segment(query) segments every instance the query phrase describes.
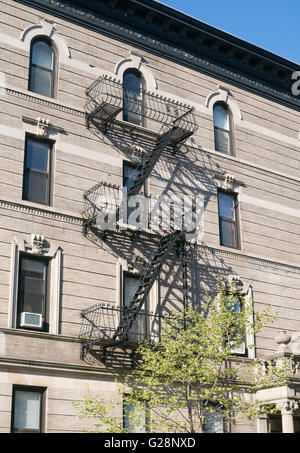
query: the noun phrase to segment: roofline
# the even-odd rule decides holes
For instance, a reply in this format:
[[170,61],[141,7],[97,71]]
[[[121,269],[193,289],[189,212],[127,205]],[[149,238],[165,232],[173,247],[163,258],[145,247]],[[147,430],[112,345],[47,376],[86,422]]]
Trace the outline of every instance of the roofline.
[[[146,51],[213,77],[219,80],[252,92],[276,102],[294,109],[300,112],[300,96],[292,95],[292,73],[300,70],[300,66],[272,53],[195,19],[154,0],[78,0],[13,0],[42,11],[134,46]],[[125,7],[127,14],[123,14]]]
[[[283,57],[248,41],[240,38],[235,35],[201,21],[196,18],[155,0],[130,0],[133,2],[140,5],[146,6],[150,9],[156,10],[168,16],[177,20],[183,24],[194,28],[198,28],[205,31],[212,36],[216,36],[226,42],[232,43],[236,45],[260,56],[263,56],[271,61],[279,63],[291,69],[291,65],[294,66],[295,70],[300,69],[300,65],[293,61]],[[153,8],[155,4],[156,8]]]

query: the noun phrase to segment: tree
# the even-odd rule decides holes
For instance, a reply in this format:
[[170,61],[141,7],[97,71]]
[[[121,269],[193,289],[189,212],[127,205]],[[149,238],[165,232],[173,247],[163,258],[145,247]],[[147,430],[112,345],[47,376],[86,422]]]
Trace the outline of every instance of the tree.
[[[252,301],[242,296],[234,285],[228,290],[220,284],[217,298],[208,297],[201,311],[191,307],[179,313],[174,313],[164,324],[161,340],[158,344],[142,343],[137,350],[139,359],[137,367],[122,381],[119,377],[120,389],[120,399],[116,401],[90,396],[83,401],[74,404],[82,417],[92,417],[100,420],[95,429],[111,432],[141,432],[144,428],[147,409],[147,429],[151,432],[186,432],[191,433],[219,431],[224,421],[236,423],[242,418],[254,419],[264,413],[272,413],[276,410],[269,404],[256,400],[255,394],[258,390],[287,384],[291,359],[283,359],[280,363],[269,364],[266,370],[261,360],[244,360],[233,355],[233,351],[244,343],[247,334],[255,335],[269,323],[274,321],[276,317],[267,309],[253,315],[253,306]],[[115,413],[124,402],[127,409],[126,427]],[[251,349],[255,345],[248,345]]]

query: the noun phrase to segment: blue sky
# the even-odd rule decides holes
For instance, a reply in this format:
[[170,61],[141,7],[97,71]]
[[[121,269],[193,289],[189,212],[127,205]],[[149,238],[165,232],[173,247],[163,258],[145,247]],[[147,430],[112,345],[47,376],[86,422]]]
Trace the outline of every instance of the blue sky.
[[300,0],[239,0],[205,0],[160,0],[161,3],[176,9],[204,22],[263,48],[283,57],[300,64]]

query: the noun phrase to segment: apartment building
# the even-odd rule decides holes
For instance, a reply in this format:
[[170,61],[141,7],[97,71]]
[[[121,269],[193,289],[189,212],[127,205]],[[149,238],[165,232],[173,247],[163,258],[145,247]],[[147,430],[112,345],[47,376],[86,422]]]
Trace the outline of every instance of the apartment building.
[[[72,406],[72,401],[82,399],[88,392],[118,398],[115,375],[131,369],[135,343],[143,338],[159,341],[162,318],[190,303],[200,305],[206,290],[214,290],[218,277],[238,283],[245,295],[254,298],[254,312],[270,306],[279,317],[255,338],[255,350],[247,348],[250,337],[235,355],[246,361],[259,357],[267,360],[294,353],[295,369],[291,385],[263,392],[261,397],[278,406],[278,416],[262,418],[253,423],[217,428],[233,432],[300,432],[300,371],[298,366],[300,354],[300,98],[292,93],[293,73],[299,69],[298,65],[194,19],[152,0],[101,0],[97,2],[78,0],[0,0],[0,86],[0,385],[0,432],[83,432],[90,428],[90,421],[80,419]],[[194,214],[199,210],[199,222],[189,237],[183,227],[174,228],[174,212],[168,218],[150,209],[162,195],[166,201],[183,199]],[[130,205],[125,219],[120,197],[126,187],[128,195],[145,200],[146,215],[135,215]],[[100,219],[115,226],[104,230]]]

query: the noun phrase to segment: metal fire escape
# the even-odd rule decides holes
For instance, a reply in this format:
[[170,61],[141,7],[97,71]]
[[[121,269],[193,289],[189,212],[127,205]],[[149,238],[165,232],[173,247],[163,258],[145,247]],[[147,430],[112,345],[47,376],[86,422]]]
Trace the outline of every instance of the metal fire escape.
[[[139,134],[147,133],[146,127],[122,120],[122,113],[126,105],[127,112],[150,124],[158,129],[153,135],[155,137],[152,149],[140,157],[138,167],[138,175],[129,188],[127,194],[127,199],[139,193],[163,152],[167,149],[174,154],[178,146],[194,133],[197,128],[192,110],[189,106],[173,102],[141,90],[134,94],[132,88],[112,79],[105,77],[100,77],[87,91],[87,127],[91,129],[95,128],[103,134],[108,134],[112,130],[137,130]],[[113,308],[109,308],[102,304],[98,304],[81,312],[83,322],[80,336],[83,342],[82,353],[82,358],[96,346],[102,350],[102,358],[107,348],[117,346],[127,342],[140,314],[151,289],[169,255],[174,249],[181,250],[185,240],[185,232],[169,227],[168,230],[154,236],[157,247],[148,263],[142,267],[136,289],[132,295],[126,309],[121,310],[118,319],[118,325],[115,325],[116,316]],[[84,235],[95,235],[105,241],[108,231],[100,229],[97,223],[97,216],[114,212],[116,220],[114,228],[108,232],[112,234],[118,231],[121,219],[122,203],[118,197],[121,189],[114,185],[101,181],[84,194],[85,204],[83,213],[84,229]],[[104,318],[109,312],[111,323],[109,328],[105,325]]]

